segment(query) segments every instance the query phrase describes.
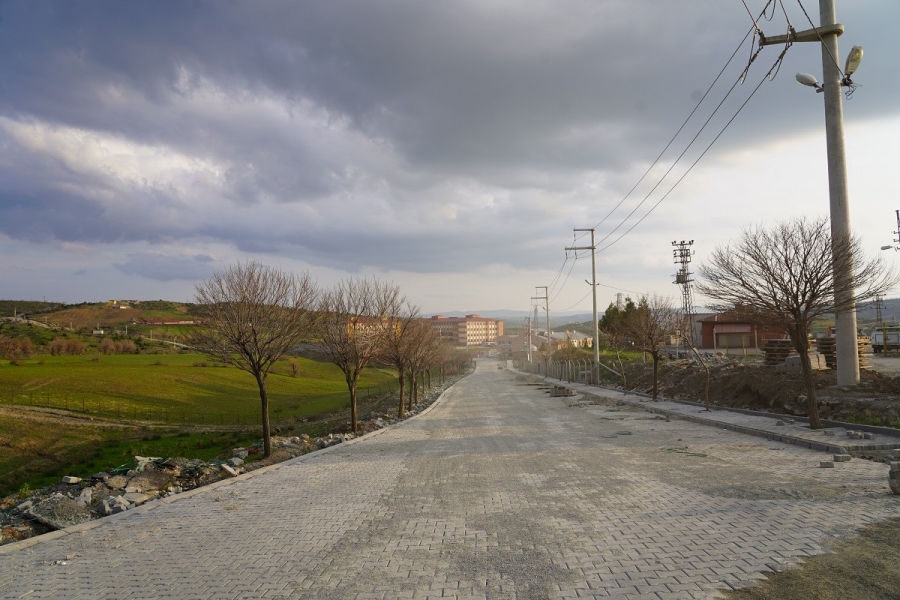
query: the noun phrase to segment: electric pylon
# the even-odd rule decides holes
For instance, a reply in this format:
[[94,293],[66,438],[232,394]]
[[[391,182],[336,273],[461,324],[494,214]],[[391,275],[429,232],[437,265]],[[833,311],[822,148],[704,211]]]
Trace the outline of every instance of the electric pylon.
[[694,252],[691,248],[694,240],[686,241],[683,240],[679,242],[675,241],[672,242],[674,263],[681,266],[675,275],[675,284],[680,286],[682,290],[682,316],[684,320],[684,329],[683,334],[686,338],[686,342],[693,345],[693,332],[692,315],[693,311],[692,290],[692,285],[693,281],[692,274],[689,270],[689,265]]

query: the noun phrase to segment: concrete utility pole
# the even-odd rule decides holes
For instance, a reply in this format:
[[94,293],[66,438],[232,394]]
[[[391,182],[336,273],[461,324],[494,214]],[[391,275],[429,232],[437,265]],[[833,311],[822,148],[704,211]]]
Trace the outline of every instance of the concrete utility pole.
[[544,300],[545,304],[547,334],[547,342],[546,365],[549,370],[550,356],[552,353],[552,343],[550,326],[549,307],[549,299],[548,286],[536,286],[536,290],[543,289],[545,295],[532,297],[532,300]]
[[[843,25],[837,23],[834,0],[819,0],[820,14],[820,27],[813,29],[776,36],[760,38],[763,45],[783,44],[787,42],[820,42],[822,47],[823,79],[821,87],[816,89],[824,94],[825,117],[829,183],[831,232],[833,252],[838,253],[851,238],[846,160],[844,138],[842,98],[842,85],[849,81],[849,76],[843,78],[840,70],[837,38],[845,31]],[[836,313],[835,338],[836,336],[837,385],[857,385],[860,380],[858,355],[856,307],[851,302],[854,293],[852,276],[853,268],[849,261],[840,260],[833,264],[846,265],[834,268],[835,300],[838,305],[850,306]]]
[[526,320],[528,334],[527,337],[527,358],[529,365],[532,361],[532,334],[531,317],[529,316],[525,318]]
[[584,232],[589,231],[591,234],[591,246],[567,247],[566,251],[591,250],[592,266],[592,278],[593,320],[592,326],[593,332],[593,350],[592,383],[595,385],[599,384],[599,330],[598,317],[597,294],[596,258],[595,231],[594,227],[589,229],[573,229],[574,232]]

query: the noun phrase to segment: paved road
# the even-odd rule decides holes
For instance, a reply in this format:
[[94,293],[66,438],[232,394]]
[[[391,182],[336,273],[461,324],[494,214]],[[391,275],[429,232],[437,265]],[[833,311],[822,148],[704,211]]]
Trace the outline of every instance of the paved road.
[[511,599],[566,598],[712,598],[721,590],[748,584],[765,572],[821,551],[837,536],[848,536],[861,525],[900,515],[900,497],[889,495],[886,466],[855,459],[830,469],[817,468],[826,455],[685,421],[664,419],[630,407],[553,397],[487,362],[476,373],[457,385],[428,413],[374,436],[299,459],[262,474],[208,490],[29,547],[0,553],[0,598],[296,598],[347,599],[446,598]]

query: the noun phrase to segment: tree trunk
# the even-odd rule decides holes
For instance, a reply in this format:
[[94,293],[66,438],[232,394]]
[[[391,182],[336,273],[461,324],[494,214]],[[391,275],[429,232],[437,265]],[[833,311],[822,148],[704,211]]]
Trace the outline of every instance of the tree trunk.
[[413,407],[413,396],[415,385],[415,378],[416,374],[414,370],[410,372],[408,378],[409,382],[408,399],[408,410],[412,411]]
[[398,371],[399,389],[399,397],[398,418],[402,419],[404,416],[404,408],[405,374],[405,369],[401,367]]
[[354,435],[358,434],[357,398],[357,379],[354,377],[347,377],[348,388],[350,395],[351,419],[351,428]]
[[653,360],[653,389],[652,400],[657,402],[658,390],[658,373],[659,355],[658,351],[650,353]]
[[704,400],[705,410],[708,411],[710,410],[709,403],[709,395],[710,373],[709,368],[695,347],[691,343],[690,348],[693,352],[703,368],[704,368],[706,377],[705,383],[704,394]]
[[269,414],[268,407],[268,400],[265,376],[261,374],[254,374],[258,385],[261,403],[261,413],[262,433],[264,449],[264,457],[269,457],[271,454],[271,435]]
[[623,394],[624,392],[627,396],[627,383],[625,370],[621,358],[620,351],[616,348],[616,355],[617,361],[620,367],[620,371],[622,379]]
[[808,342],[806,343],[794,343],[800,355],[801,365],[801,369],[807,390],[807,406],[809,421],[810,429],[821,429],[821,424],[818,412],[817,399],[814,379],[808,352]]

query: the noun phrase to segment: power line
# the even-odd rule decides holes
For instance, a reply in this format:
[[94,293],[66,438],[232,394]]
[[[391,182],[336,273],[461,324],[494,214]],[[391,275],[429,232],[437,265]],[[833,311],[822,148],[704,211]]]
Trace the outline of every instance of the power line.
[[730,125],[752,98],[765,81],[768,79],[773,70],[780,66],[782,60],[788,49],[787,46],[782,52],[772,67],[760,81],[736,112],[726,123],[721,130],[679,179],[675,183],[650,209],[647,213],[616,239],[597,251],[600,252],[607,249],[616,243],[629,233],[657,208],[684,179],[724,133]]
[[594,227],[599,228],[630,196],[651,171],[658,163],[662,157],[675,141],[685,127],[695,114],[733,60],[750,35],[753,31],[752,27],[747,32],[730,57],[693,109],[663,149],[635,184],[617,204]]

